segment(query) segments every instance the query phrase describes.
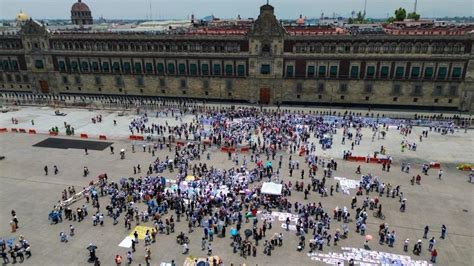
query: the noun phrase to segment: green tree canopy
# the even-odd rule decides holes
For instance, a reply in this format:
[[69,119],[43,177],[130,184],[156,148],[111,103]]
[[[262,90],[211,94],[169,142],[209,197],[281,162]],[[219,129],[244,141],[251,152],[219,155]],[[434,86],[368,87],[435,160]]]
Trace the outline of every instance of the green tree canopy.
[[405,9],[400,7],[400,9],[399,7],[396,11],[395,9],[394,15],[395,14],[394,20],[397,21],[402,21],[407,17],[407,13]]
[[410,19],[419,20],[420,18],[420,14],[414,13],[416,12],[410,12],[412,13],[408,13],[407,18]]

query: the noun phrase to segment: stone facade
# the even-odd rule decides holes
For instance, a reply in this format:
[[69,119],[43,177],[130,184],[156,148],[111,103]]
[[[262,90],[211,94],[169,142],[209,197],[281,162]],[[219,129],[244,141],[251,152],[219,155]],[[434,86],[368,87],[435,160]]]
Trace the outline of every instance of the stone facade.
[[40,93],[71,94],[138,95],[144,96],[180,97],[268,104],[294,104],[340,106],[364,106],[419,109],[474,111],[474,53],[473,47],[474,36],[466,31],[443,34],[418,33],[405,35],[357,35],[334,32],[328,33],[328,29],[285,27],[276,19],[272,5],[263,5],[260,11],[260,15],[244,34],[167,34],[67,32],[53,33],[33,20],[28,20],[17,35],[0,35],[0,91],[27,91]]

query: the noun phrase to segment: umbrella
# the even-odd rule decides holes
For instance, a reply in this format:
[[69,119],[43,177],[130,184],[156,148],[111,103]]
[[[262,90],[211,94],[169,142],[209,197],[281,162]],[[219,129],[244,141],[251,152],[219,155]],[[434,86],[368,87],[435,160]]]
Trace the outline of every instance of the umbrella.
[[195,177],[190,175],[189,175],[184,179],[187,181],[194,181],[195,179]]
[[253,233],[252,230],[248,229],[247,228],[244,232],[246,237],[250,237]]
[[94,244],[89,244],[89,245],[86,249],[90,251],[92,251],[98,248],[96,247],[98,246],[92,245]]
[[372,235],[366,235],[365,239],[368,241],[369,241],[373,239]]
[[232,236],[236,236],[238,233],[238,231],[234,228],[233,227],[230,231],[230,233]]
[[122,149],[119,151],[124,152],[125,152],[125,149]]

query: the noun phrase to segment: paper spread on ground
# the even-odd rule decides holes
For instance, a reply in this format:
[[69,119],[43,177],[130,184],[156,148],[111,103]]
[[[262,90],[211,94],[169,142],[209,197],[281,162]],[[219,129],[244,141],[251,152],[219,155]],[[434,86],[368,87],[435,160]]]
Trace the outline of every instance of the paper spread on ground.
[[349,195],[350,193],[349,189],[357,189],[359,186],[360,181],[358,180],[348,179],[344,177],[334,177],[334,179],[338,181],[341,189],[343,193]]
[[397,254],[364,249],[360,248],[342,247],[342,253],[328,252],[330,253],[321,253],[315,252],[311,253],[307,253],[307,256],[311,258],[311,260],[333,265],[337,265],[341,264],[344,265],[344,262],[348,262],[349,260],[353,259],[356,265],[365,265],[369,266],[376,265],[385,265],[402,266],[406,265],[415,266],[424,266],[433,265],[424,260],[413,260],[410,256]]
[[143,240],[145,238],[146,232],[148,229],[151,235],[152,227],[142,226],[137,226],[132,230],[131,230],[129,235],[123,239],[121,243],[120,242],[119,247],[130,248],[132,245],[132,239],[134,239],[134,232],[136,231],[138,234],[138,238],[139,240]]
[[297,231],[296,230],[296,223],[298,219],[299,215],[290,213],[282,212],[273,212],[269,213],[267,212],[257,211],[257,214],[259,214],[262,221],[267,219],[267,222],[273,222],[277,220],[280,222],[282,222],[281,226],[283,229],[287,229],[286,220],[288,217],[290,221],[289,230]]

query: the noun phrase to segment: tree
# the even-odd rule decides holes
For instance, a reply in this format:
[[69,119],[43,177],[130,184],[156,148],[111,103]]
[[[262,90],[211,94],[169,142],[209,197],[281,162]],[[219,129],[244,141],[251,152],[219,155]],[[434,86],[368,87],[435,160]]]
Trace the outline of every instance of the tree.
[[410,12],[412,13],[408,13],[407,18],[410,19],[419,20],[420,18],[420,14],[414,13],[416,12]]
[[356,19],[359,23],[363,23],[365,19],[365,14],[366,16],[365,12],[363,12],[359,11],[357,14]]
[[402,21],[406,18],[407,14],[406,10],[405,9],[400,7],[399,9],[395,10],[394,14],[395,14],[394,20],[397,21]]

